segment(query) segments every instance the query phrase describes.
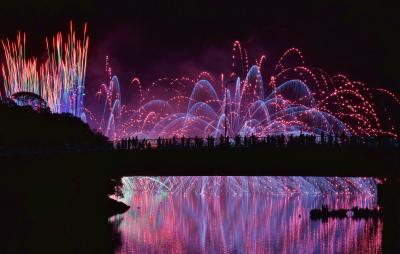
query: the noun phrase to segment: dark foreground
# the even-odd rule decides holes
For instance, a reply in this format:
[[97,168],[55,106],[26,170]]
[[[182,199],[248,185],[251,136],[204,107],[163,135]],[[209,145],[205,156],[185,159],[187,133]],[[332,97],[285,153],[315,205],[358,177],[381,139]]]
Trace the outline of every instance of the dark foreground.
[[[136,153],[128,152],[77,153],[71,154],[65,153],[48,155],[24,156],[3,156],[0,183],[2,209],[0,211],[2,218],[0,253],[70,253],[112,253],[121,245],[118,224],[124,221],[116,221],[112,224],[108,223],[108,215],[125,210],[106,199],[107,195],[113,193],[120,184],[120,177],[124,174],[150,175],[158,173],[174,175],[173,164],[181,174],[194,175],[205,175],[218,172],[230,175],[239,173],[249,175],[256,165],[266,175],[270,172],[286,172],[275,169],[273,163],[269,165],[267,156],[262,156],[262,151],[252,151],[221,151],[212,155],[210,151],[185,152],[185,156],[179,153],[182,160],[188,164],[181,162],[172,163],[175,155],[164,151],[140,152]],[[379,187],[378,202],[384,207],[382,245],[386,253],[399,253],[400,249],[398,239],[400,225],[399,178],[390,173],[384,185]],[[250,160],[248,174],[244,172],[246,159],[232,159],[244,153],[253,156],[259,156],[257,160]],[[323,175],[333,165],[325,167],[319,163],[320,167],[313,166],[309,169],[319,171],[302,171]],[[225,154],[226,161],[234,160],[239,163],[235,166],[229,161],[225,167],[220,167],[224,160],[216,161],[212,159]],[[364,171],[354,168],[361,171],[337,171],[351,175]],[[196,159],[196,155],[209,155],[208,160]],[[281,163],[295,167],[298,161]],[[386,172],[383,168],[378,175],[388,172],[398,172],[393,169]],[[214,165],[207,168],[201,170],[202,165]],[[209,171],[218,166],[220,171]],[[299,163],[299,170],[306,169]],[[145,165],[150,165],[149,170],[145,170]],[[295,171],[285,171],[289,174]],[[363,175],[369,175],[368,170]],[[166,162],[165,168],[162,162]]]
[[172,175],[176,176],[195,175],[237,175],[300,176],[358,176],[388,178],[396,178],[400,176],[400,148],[324,148],[303,147],[297,148],[267,149],[263,148],[203,149],[151,150],[136,151],[122,150],[75,152],[50,152],[18,154],[0,154],[0,166],[22,170],[28,168],[49,168],[50,173],[60,169],[68,171],[86,172],[101,173],[110,176],[129,176],[138,175],[167,176]]
[[1,236],[0,253],[112,253],[119,243],[119,238],[115,229],[115,225],[108,223],[108,216],[120,212],[124,212],[126,208],[107,198],[108,193],[114,193],[114,189],[118,184],[118,179],[109,178],[101,174],[85,174],[85,168],[76,167],[82,171],[78,174],[74,171],[70,172],[63,170],[54,170],[58,165],[48,164],[44,160],[42,168],[28,167],[16,170],[1,167],[0,186],[0,201],[2,205],[0,210],[1,222]]
[[[126,210],[123,206],[108,199],[108,194],[112,194],[120,183],[120,178],[111,176],[101,171],[94,171],[92,165],[85,165],[82,160],[69,157],[59,158],[56,153],[66,154],[69,150],[109,150],[113,147],[104,136],[91,130],[87,124],[69,114],[53,114],[47,109],[36,111],[29,107],[19,107],[6,101],[0,103],[0,118],[4,120],[0,126],[0,214],[1,218],[0,235],[0,253],[112,253],[118,244],[119,238],[115,237],[114,226],[108,223],[108,215]],[[37,154],[48,154],[43,157]]]
[[371,176],[389,179],[379,192],[379,200],[384,206],[383,248],[386,253],[400,253],[398,237],[400,225],[400,211],[399,153],[399,149],[388,148],[374,149],[311,148],[277,149],[252,148],[240,149],[210,149],[122,151],[113,151],[107,139],[101,135],[92,132],[87,125],[67,114],[58,115],[47,112],[37,113],[28,108],[9,108],[0,106],[0,118],[9,120],[0,125],[0,215],[2,219],[0,230],[0,253],[112,253],[121,244],[118,229],[118,220],[112,224],[108,223],[108,216],[117,212],[123,212],[126,208],[107,199],[108,194],[114,194],[120,183],[121,176],[132,175],[273,175],[285,176],[296,175],[329,176]]

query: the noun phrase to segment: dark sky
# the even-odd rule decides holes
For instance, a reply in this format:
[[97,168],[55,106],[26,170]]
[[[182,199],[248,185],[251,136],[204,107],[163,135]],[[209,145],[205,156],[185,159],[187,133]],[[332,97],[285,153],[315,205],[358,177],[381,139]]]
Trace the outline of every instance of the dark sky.
[[226,64],[223,60],[220,64],[210,57],[213,53],[223,51],[226,57],[230,57],[232,42],[237,39],[244,42],[253,56],[264,50],[273,58],[279,57],[285,49],[294,46],[300,48],[305,53],[307,65],[320,67],[331,73],[347,73],[354,79],[365,81],[373,86],[387,87],[399,91],[400,80],[398,72],[399,47],[400,43],[398,34],[400,30],[398,12],[394,4],[368,1],[332,1],[326,0],[317,2],[303,1],[253,1],[230,2],[226,1],[153,1],[149,0],[125,3],[119,1],[71,0],[67,1],[41,0],[34,1],[26,0],[0,3],[0,38],[15,37],[17,30],[26,31],[28,36],[28,50],[34,54],[44,54],[44,36],[49,36],[60,30],[67,31],[69,20],[74,20],[78,31],[84,22],[88,22],[91,41],[88,76],[88,83],[99,82],[99,71],[104,69],[103,61],[106,54],[110,55],[115,72],[125,83],[134,73],[146,80],[173,73],[184,75],[182,64],[192,63],[202,69],[219,70]]

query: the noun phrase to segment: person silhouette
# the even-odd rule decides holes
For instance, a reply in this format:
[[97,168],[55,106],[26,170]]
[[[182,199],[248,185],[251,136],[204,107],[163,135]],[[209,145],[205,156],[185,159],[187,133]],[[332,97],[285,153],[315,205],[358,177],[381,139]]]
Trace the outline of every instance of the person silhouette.
[[157,148],[160,149],[161,147],[161,139],[160,135],[157,139]]
[[324,131],[321,131],[320,138],[320,143],[321,145],[325,145],[325,135]]
[[222,134],[220,136],[220,147],[223,147],[224,145],[224,138]]
[[240,145],[240,137],[241,136],[237,135],[235,137],[235,147],[239,147]]
[[181,147],[183,148],[185,144],[185,138],[184,134],[181,138]]

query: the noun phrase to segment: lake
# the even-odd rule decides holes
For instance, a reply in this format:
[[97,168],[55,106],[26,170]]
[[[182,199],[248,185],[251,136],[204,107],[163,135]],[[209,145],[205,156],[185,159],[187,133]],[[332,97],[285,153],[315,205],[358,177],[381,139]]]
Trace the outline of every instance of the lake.
[[324,204],[328,204],[329,208],[376,207],[376,196],[363,194],[336,195],[296,194],[291,195],[249,194],[239,194],[230,192],[212,193],[179,193],[156,191],[137,191],[126,196],[124,201],[132,207],[123,214],[114,216],[110,219],[116,226],[121,238],[121,245],[116,253],[220,253],[382,253],[382,238],[383,222],[379,220],[329,219],[325,221],[309,219],[309,211],[313,208],[319,208]]

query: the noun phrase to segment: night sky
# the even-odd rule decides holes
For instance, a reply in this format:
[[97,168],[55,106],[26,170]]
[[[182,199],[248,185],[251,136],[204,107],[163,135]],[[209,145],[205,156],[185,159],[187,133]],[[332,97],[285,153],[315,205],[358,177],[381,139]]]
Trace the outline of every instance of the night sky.
[[[352,79],[364,81],[373,86],[385,87],[399,92],[400,79],[398,74],[399,44],[399,21],[398,12],[394,5],[367,1],[326,1],[302,3],[304,1],[275,1],[271,3],[260,1],[227,2],[219,1],[132,1],[128,4],[118,1],[72,0],[63,2],[49,0],[4,2],[0,6],[0,38],[14,38],[18,29],[27,32],[28,40],[27,52],[40,56],[44,54],[44,36],[51,36],[60,30],[67,32],[69,19],[74,21],[77,32],[81,32],[84,22],[88,22],[91,41],[89,55],[87,87],[92,87],[102,81],[105,55],[110,55],[114,73],[119,76],[122,83],[128,83],[133,74],[148,82],[162,76],[196,75],[188,72],[187,66],[197,70],[223,71],[230,67],[231,48],[234,40],[241,40],[249,50],[251,56],[255,57],[265,51],[270,57],[270,63],[275,64],[278,57],[289,47],[298,47],[304,52],[307,65],[324,68],[329,74],[342,73],[349,74]],[[335,2],[347,2],[339,4]]]

